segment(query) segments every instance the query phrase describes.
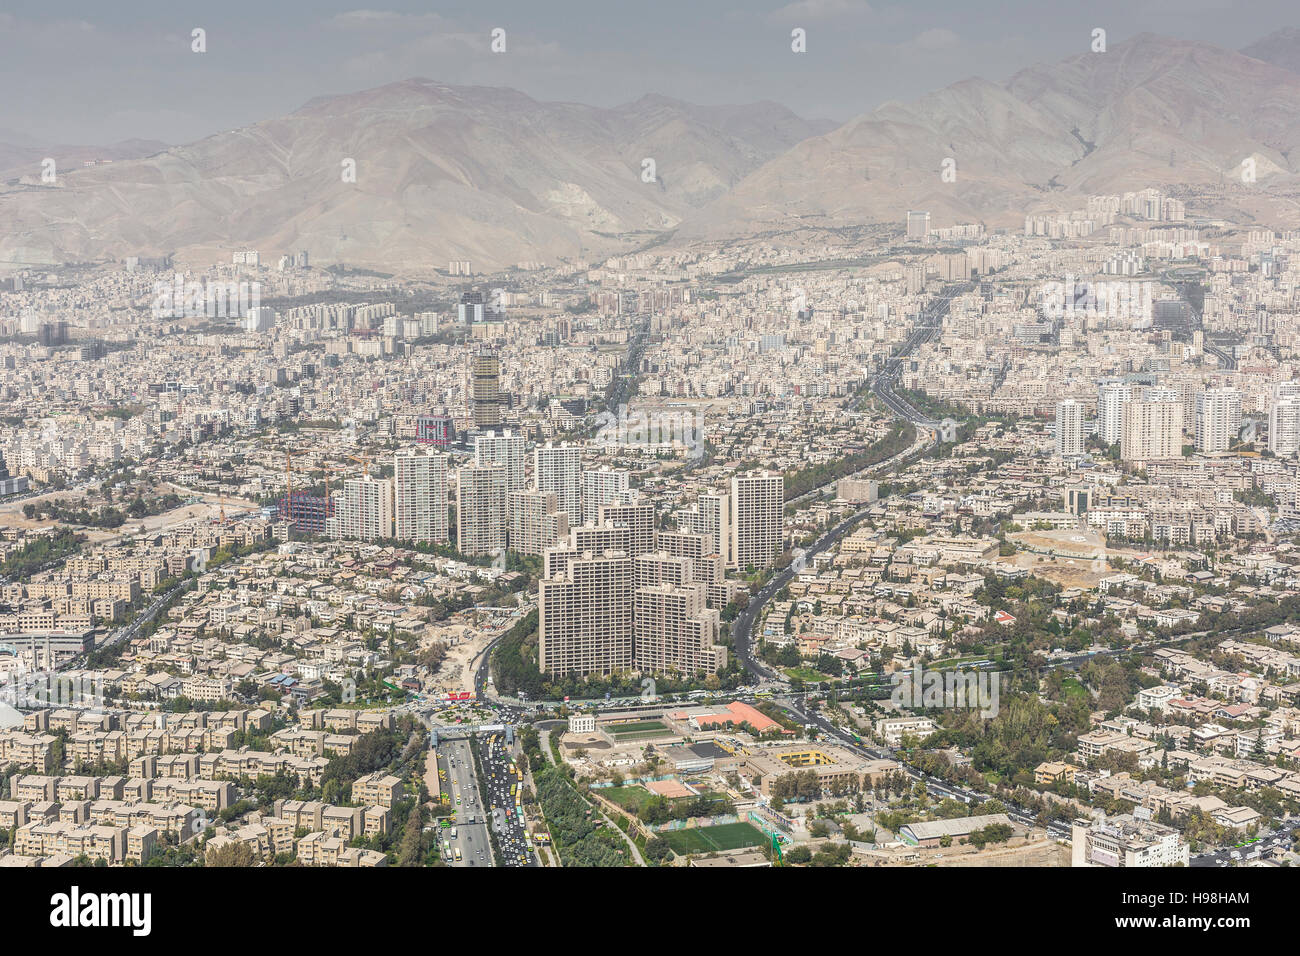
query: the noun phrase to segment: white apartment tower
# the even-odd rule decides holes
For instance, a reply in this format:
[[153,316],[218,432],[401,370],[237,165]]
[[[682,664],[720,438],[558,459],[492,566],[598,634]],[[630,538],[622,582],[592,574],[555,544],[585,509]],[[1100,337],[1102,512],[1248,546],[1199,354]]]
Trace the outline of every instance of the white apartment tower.
[[396,528],[395,537],[400,540],[422,543],[442,543],[448,541],[447,457],[444,453],[410,448],[398,452],[394,459],[394,512]]
[[1277,383],[1274,388],[1273,401],[1269,408],[1268,437],[1268,450],[1278,457],[1292,457],[1300,450],[1300,381]]
[[1055,425],[1055,452],[1058,457],[1080,457],[1085,453],[1083,409],[1082,403],[1072,399],[1067,399],[1056,404]]
[[560,508],[569,518],[572,525],[582,520],[581,501],[581,448],[575,445],[556,445],[549,443],[534,449],[534,479],[537,490],[555,492],[559,498]]
[[1211,388],[1202,392],[1196,397],[1195,446],[1197,451],[1205,453],[1228,451],[1236,441],[1241,425],[1241,395],[1233,388]]
[[703,535],[709,539],[711,548],[722,557],[725,565],[732,566],[731,557],[732,538],[731,527],[731,499],[729,495],[708,492],[700,494],[693,510],[681,513],[680,518],[682,526],[693,533]]
[[730,566],[743,571],[751,566],[757,569],[770,567],[780,553],[783,542],[784,482],[783,475],[763,472],[734,476],[731,481],[731,529]]
[[475,464],[480,467],[498,467],[504,470],[505,476],[507,497],[514,492],[525,490],[525,472],[526,450],[523,436],[514,434],[508,429],[502,434],[481,434],[475,437]]
[[484,555],[504,551],[507,545],[506,498],[506,474],[503,468],[466,465],[458,472],[457,501],[457,550],[468,556]]
[[1098,391],[1097,436],[1109,446],[1121,441],[1123,430],[1123,408],[1132,398],[1132,386],[1120,383],[1110,382],[1101,384]]
[[352,478],[345,480],[343,489],[335,495],[334,514],[327,521],[327,532],[333,537],[370,541],[391,538],[393,534],[393,510],[392,487],[388,480],[367,475],[361,478]]
[[573,517],[574,522],[590,523],[599,519],[599,507],[608,504],[628,504],[632,499],[629,484],[629,473],[625,470],[603,466],[597,469],[581,472],[581,517]]

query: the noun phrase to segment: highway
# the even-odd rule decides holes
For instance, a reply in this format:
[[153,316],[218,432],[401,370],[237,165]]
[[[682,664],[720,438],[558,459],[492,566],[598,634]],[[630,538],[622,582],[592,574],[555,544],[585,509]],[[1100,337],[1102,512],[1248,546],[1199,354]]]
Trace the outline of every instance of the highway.
[[525,840],[525,826],[519,806],[519,793],[523,786],[523,779],[501,733],[494,733],[480,743],[482,766],[491,805],[489,818],[501,853],[501,865],[505,867],[534,867],[539,865],[535,854]]
[[1201,868],[1214,867],[1227,867],[1250,860],[1259,858],[1264,852],[1290,846],[1292,842],[1289,835],[1289,830],[1295,823],[1294,819],[1284,818],[1284,826],[1281,830],[1261,829],[1256,840],[1249,844],[1238,847],[1230,847],[1189,858],[1189,866]]
[[[1035,816],[1011,802],[1008,798],[1001,796],[991,797],[987,794],[965,788],[923,773],[903,764],[903,771],[912,780],[925,783],[928,794],[941,800],[950,798],[969,805],[982,803],[991,798],[999,800],[1007,809],[1008,818],[1025,827],[1036,826]],[[802,723],[815,727],[823,734],[860,755],[875,759],[889,759],[898,760],[897,751],[887,747],[868,747],[858,743],[853,734],[838,727],[821,714],[807,711],[806,704],[800,704],[797,697],[784,696],[777,699],[781,706]],[[1070,830],[1068,824],[1054,820],[1046,829],[1050,836],[1069,840]]]
[[[461,867],[494,866],[487,829],[487,816],[481,800],[469,741],[462,739],[448,739],[439,741],[437,749],[440,783],[456,811],[450,826],[439,830],[438,837],[445,861],[451,855],[448,865]],[[455,861],[455,852],[459,848],[461,859]]]
[[[193,579],[186,579],[179,582],[167,591],[155,598],[146,609],[139,614],[128,624],[114,631],[92,650],[98,650],[110,647],[124,640],[131,640],[138,636],[142,627],[153,620],[170,600],[182,591],[187,590]],[[78,654],[59,669],[69,669],[84,666],[86,656]]]
[[[937,335],[953,298],[967,292],[973,287],[969,283],[947,289],[924,309],[917,323],[900,348],[886,364],[886,370],[871,380],[871,390],[895,415],[910,422],[918,428],[917,442],[907,450],[858,474],[886,474],[896,470],[916,456],[934,440],[928,434],[938,423],[923,415],[892,392],[892,383],[902,368],[902,363],[915,347]],[[781,676],[755,659],[752,647],[752,629],[766,604],[792,580],[798,570],[792,565],[771,578],[736,619],[731,630],[736,655],[748,673],[761,680],[782,681]],[[816,540],[805,552],[805,561],[837,543],[859,522],[869,514],[873,504],[839,523]],[[818,489],[798,499],[821,493],[823,489]]]

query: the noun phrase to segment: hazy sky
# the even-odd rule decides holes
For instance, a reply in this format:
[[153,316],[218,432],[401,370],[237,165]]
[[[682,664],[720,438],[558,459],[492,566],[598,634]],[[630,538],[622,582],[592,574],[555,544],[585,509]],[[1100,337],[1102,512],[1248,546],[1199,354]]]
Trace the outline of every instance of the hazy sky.
[[[538,99],[567,100],[609,106],[655,92],[705,104],[776,100],[805,115],[845,120],[891,99],[906,99],[973,75],[999,81],[1022,67],[1086,51],[1093,27],[1105,27],[1110,45],[1141,32],[1161,33],[1238,48],[1283,26],[1300,25],[1294,0],[1095,0],[1089,4],[1043,0],[910,0],[900,4],[861,0],[581,0],[478,0],[452,3],[375,0],[373,9],[349,1],[225,0],[196,3],[183,0],[5,0],[0,17],[0,142],[106,144],[137,136],[179,143],[292,111],[315,96],[354,91],[418,75],[450,83],[513,86]],[[790,31],[797,26],[807,31],[807,53],[790,52]],[[492,28],[506,30],[507,53],[494,55],[489,48]],[[191,30],[206,30],[207,53],[191,53]]]

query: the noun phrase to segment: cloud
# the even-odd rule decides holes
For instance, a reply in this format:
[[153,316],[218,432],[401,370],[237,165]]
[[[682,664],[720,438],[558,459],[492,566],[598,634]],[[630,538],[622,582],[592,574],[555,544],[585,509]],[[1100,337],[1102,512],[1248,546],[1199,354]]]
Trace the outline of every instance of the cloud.
[[899,45],[900,49],[906,52],[930,52],[949,49],[959,45],[960,39],[956,33],[946,28],[933,28],[922,32],[915,37]]
[[324,21],[326,27],[338,29],[360,29],[371,28],[408,30],[413,29],[427,29],[446,23],[445,19],[436,13],[410,14],[393,11],[366,9],[357,9],[337,14]]
[[875,10],[867,0],[798,0],[774,11],[766,17],[769,22],[786,22],[840,19],[874,14]]

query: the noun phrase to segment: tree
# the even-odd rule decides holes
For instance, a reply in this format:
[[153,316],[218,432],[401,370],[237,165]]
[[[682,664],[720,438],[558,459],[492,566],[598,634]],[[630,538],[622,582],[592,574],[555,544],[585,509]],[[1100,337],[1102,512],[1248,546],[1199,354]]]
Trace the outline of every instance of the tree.
[[651,837],[646,843],[643,855],[646,859],[656,863],[661,862],[670,856],[672,852],[668,842],[659,837]]
[[812,859],[812,851],[807,845],[801,845],[788,850],[784,855],[785,860],[790,863],[797,864],[806,864]]
[[242,841],[230,841],[220,846],[207,848],[205,864],[210,867],[251,867],[254,862],[254,855],[250,846]]
[[403,867],[417,867],[422,865],[423,849],[423,830],[425,811],[423,805],[418,804],[408,815],[399,852],[397,865]]

